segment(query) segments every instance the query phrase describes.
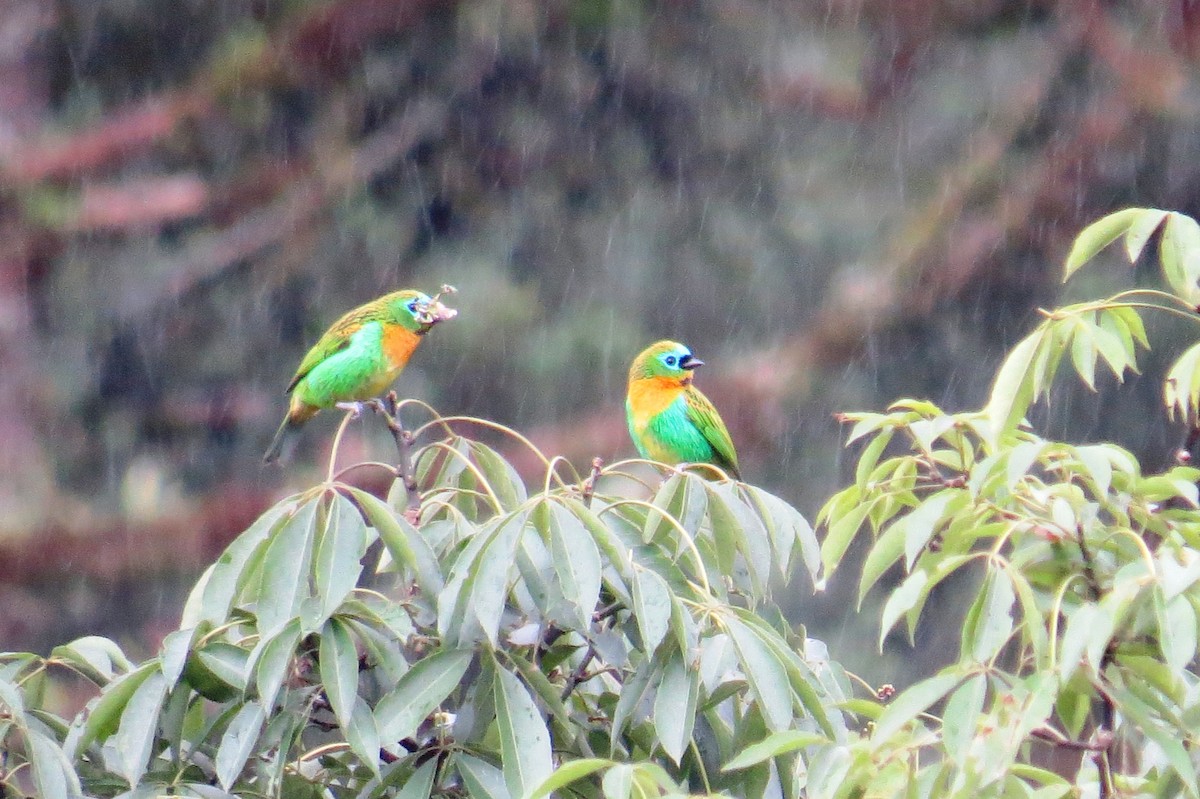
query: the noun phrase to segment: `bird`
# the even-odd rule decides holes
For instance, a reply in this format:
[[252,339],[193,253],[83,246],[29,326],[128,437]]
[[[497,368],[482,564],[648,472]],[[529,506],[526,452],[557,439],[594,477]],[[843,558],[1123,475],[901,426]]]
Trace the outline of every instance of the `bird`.
[[694,370],[705,363],[695,357],[687,346],[675,341],[663,340],[650,345],[635,358],[630,366],[626,404],[626,416],[631,439],[642,457],[671,465],[686,463],[707,463],[717,466],[735,479],[740,479],[736,450],[727,429],[717,410],[704,394],[693,385]]
[[305,355],[285,391],[291,395],[287,413],[263,459],[264,463],[276,461],[304,424],[322,409],[346,405],[351,408],[361,407],[359,403],[379,396],[396,380],[424,335],[436,324],[457,316],[457,311],[442,304],[439,299],[443,293],[453,293],[453,287],[445,286],[432,298],[417,290],[407,289],[386,294],[347,312],[327,330]]

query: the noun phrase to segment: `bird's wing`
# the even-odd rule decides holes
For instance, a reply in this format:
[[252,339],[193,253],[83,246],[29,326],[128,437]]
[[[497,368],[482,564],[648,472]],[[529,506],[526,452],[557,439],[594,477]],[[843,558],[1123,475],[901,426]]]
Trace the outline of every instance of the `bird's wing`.
[[321,337],[306,354],[286,389],[286,393],[290,393],[304,376],[327,358],[349,346],[352,335],[363,326],[363,319],[351,313],[339,320],[328,330]]
[[727,429],[718,412],[706,396],[692,386],[684,392],[687,416],[702,434],[713,448],[717,456],[718,463],[732,473],[734,477],[738,477],[738,467],[736,451]]

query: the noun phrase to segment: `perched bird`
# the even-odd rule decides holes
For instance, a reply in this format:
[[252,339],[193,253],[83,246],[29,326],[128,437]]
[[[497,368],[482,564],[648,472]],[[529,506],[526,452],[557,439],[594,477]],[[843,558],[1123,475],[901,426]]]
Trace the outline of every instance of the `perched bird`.
[[438,300],[442,292],[454,291],[451,287],[445,287],[433,299],[417,290],[402,290],[387,294],[350,311],[335,322],[306,354],[285,391],[292,395],[287,413],[264,457],[265,464],[277,460],[290,439],[298,433],[299,428],[320,410],[344,403],[354,403],[380,396],[399,375],[423,336],[437,323],[454,317],[458,311],[447,307]]
[[726,427],[712,403],[693,384],[693,369],[704,364],[685,346],[677,342],[665,340],[652,344],[635,358],[630,368],[626,408],[629,431],[636,448],[643,457],[673,465],[681,463],[710,463],[739,478],[736,452]]

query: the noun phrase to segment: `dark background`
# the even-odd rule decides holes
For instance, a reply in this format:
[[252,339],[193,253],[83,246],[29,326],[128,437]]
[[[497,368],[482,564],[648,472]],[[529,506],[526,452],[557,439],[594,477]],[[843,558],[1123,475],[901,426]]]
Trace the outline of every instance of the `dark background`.
[[[657,337],[681,339],[708,363],[698,379],[731,426],[747,478],[794,502],[810,519],[851,470],[834,411],[881,408],[900,396],[927,397],[954,411],[981,406],[1002,353],[1034,324],[1037,307],[1061,302],[1060,262],[1082,224],[1127,204],[1198,211],[1200,6],[1192,0],[879,0],[255,0],[7,0],[0,4],[0,545],[0,648],[44,651],[79,634],[105,634],[144,654],[177,622],[184,591],[219,550],[273,500],[321,478],[337,417],[322,413],[287,469],[263,469],[259,459],[286,405],[282,390],[307,346],[344,310],[394,288],[457,285],[460,317],[433,332],[397,385],[401,394],[513,426],[577,464],[633,454],[622,420],[625,373],[631,356]],[[1119,440],[1157,468],[1181,437],[1162,421],[1155,371],[1177,330],[1158,330],[1167,343],[1146,359],[1145,377],[1093,396],[1062,378],[1054,401],[1034,415],[1047,435]],[[953,653],[956,625],[929,622],[914,656],[898,638],[885,660],[875,656],[875,622],[850,616],[855,576],[843,571],[820,598],[800,579],[784,597],[791,616],[828,641],[833,656],[875,678],[903,682]],[[1153,277],[1153,263],[1132,271],[1113,260],[1071,282],[1071,297],[1089,297]],[[343,458],[387,457],[387,436],[372,422],[351,426]]]

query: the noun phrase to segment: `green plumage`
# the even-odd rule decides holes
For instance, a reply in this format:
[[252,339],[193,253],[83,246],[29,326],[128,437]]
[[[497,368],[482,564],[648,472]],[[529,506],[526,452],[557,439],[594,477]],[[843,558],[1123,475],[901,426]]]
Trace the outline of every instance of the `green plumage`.
[[381,396],[400,374],[423,335],[437,322],[454,317],[456,312],[419,291],[405,290],[391,293],[351,310],[334,323],[305,355],[286,389],[291,395],[288,411],[264,457],[268,463],[279,458],[288,442],[305,422],[321,410],[345,402],[357,402]]
[[736,451],[724,422],[711,402],[692,383],[692,370],[703,364],[683,345],[670,341],[660,341],[643,351],[631,365],[626,406],[628,427],[635,446],[643,457],[669,464],[690,463],[712,463],[735,477],[739,476]]

